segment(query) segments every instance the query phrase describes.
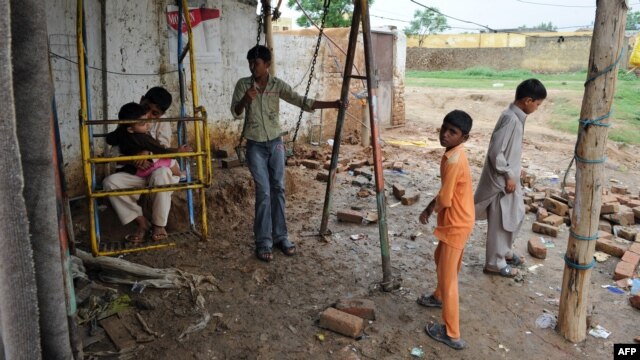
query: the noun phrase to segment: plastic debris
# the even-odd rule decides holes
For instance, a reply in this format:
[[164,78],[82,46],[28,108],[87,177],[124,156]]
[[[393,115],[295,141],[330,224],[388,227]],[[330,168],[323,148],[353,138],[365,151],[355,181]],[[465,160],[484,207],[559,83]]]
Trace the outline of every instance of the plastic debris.
[[509,352],[510,350],[508,348],[501,344],[500,345],[499,343],[498,348],[501,349],[505,350],[505,352]]
[[544,313],[537,318],[535,322],[537,327],[543,329],[548,328],[552,328],[552,329],[556,327],[557,321],[556,317],[553,315],[548,313]]
[[543,264],[538,264],[528,267],[528,271],[532,272],[536,270],[538,268],[543,266]]
[[589,330],[588,334],[597,338],[601,338],[606,339],[610,336],[611,332],[607,331],[606,329],[599,325],[596,325],[595,327]]
[[423,358],[424,356],[424,351],[420,348],[418,347],[414,347],[411,351],[411,356],[419,358]]
[[321,342],[325,340],[325,338],[324,334],[320,333],[317,333],[315,336],[317,340],[321,341]]
[[540,237],[540,239],[544,246],[549,249],[550,248],[555,248],[555,243],[550,239],[545,239],[544,237]]
[[631,295],[635,295],[640,294],[640,279],[636,279],[638,278],[632,280],[631,291]]
[[615,286],[607,286],[607,289],[611,292],[615,294],[624,294],[625,292],[625,291]]
[[603,262],[607,260],[610,256],[610,255],[600,251],[596,251],[594,254],[594,257],[597,262]]
[[355,241],[356,240],[368,239],[366,238],[369,237],[365,234],[361,233],[357,234],[350,235],[350,239]]

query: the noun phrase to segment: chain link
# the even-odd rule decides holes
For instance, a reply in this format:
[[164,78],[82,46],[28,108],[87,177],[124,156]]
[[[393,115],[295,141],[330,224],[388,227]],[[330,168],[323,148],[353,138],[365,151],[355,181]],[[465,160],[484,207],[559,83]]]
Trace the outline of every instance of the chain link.
[[[316,64],[321,42],[327,15],[330,4],[330,0],[325,0],[324,3],[323,15],[322,18],[315,50],[313,57],[308,80],[303,100],[303,107],[307,100],[310,88],[312,82],[315,65]],[[295,143],[300,128],[304,110],[302,106],[297,123],[292,141],[292,143]]]

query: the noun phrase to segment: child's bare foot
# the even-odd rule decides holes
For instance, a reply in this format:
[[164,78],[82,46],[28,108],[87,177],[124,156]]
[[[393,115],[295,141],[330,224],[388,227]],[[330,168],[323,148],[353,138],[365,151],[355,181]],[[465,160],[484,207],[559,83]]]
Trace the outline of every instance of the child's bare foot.
[[164,228],[166,227],[153,225],[152,235],[151,237],[153,241],[157,242],[162,241],[167,239],[168,235],[166,229]]

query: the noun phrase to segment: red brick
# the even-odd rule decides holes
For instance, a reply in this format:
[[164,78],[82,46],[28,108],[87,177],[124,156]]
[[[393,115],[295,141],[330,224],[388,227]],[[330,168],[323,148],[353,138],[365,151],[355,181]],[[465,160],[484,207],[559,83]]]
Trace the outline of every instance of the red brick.
[[547,255],[547,247],[543,244],[539,236],[534,236],[528,240],[527,248],[529,253],[534,257],[540,259],[545,259]]
[[532,226],[532,230],[533,232],[554,237],[557,237],[558,232],[558,228],[553,226],[541,223],[535,222],[534,222]]
[[635,242],[631,244],[631,245],[628,249],[628,250],[633,252],[639,255],[640,255],[640,244],[639,242]]
[[352,315],[334,308],[329,308],[320,314],[320,327],[354,338],[358,337],[362,333],[364,326],[364,320],[358,316]]
[[636,236],[639,232],[635,229],[631,228],[626,228],[626,227],[618,230],[618,234],[617,235],[622,238],[630,241],[634,241]]
[[410,194],[404,194],[406,195],[402,196],[401,201],[403,205],[412,205],[419,201],[420,197],[420,194],[418,193],[412,193]]
[[599,238],[596,242],[596,250],[601,251],[608,254],[616,257],[621,258],[629,247],[614,240]]
[[546,209],[542,207],[538,207],[540,208],[537,208],[536,217],[536,221],[541,222],[542,222],[542,220],[549,216],[549,215]]
[[316,178],[315,179],[322,182],[328,182],[329,176],[330,175],[326,172],[323,172],[321,171],[316,174]]
[[620,204],[617,202],[613,202],[611,203],[603,203],[601,206],[600,215],[609,214],[614,214],[618,212]]
[[636,295],[629,298],[629,299],[631,306],[639,310],[640,310],[640,295]]
[[305,159],[301,161],[301,164],[306,167],[310,169],[320,169],[321,165],[319,161]]
[[631,208],[635,208],[640,207],[640,200],[636,199],[629,199],[629,200],[625,205]]
[[602,238],[606,239],[613,240],[613,234],[609,232],[598,231],[598,238]]
[[350,170],[354,170],[362,167],[366,165],[367,161],[365,160],[352,160],[348,165],[348,166]]
[[635,218],[640,219],[640,207],[636,207],[632,209]]
[[631,251],[626,251],[622,257],[621,260],[626,262],[632,264],[634,269],[637,267],[640,262],[640,255],[635,253]]
[[598,230],[611,234],[612,232],[612,226],[610,222],[606,220],[600,219],[599,221]]
[[614,280],[618,280],[626,278],[630,278],[633,277],[635,267],[630,263],[623,261],[619,261],[617,265],[616,266],[613,278]]
[[392,186],[394,196],[399,200],[401,200],[404,195],[405,195],[406,191],[404,187],[397,184],[394,184],[393,187]]
[[342,210],[338,211],[337,216],[339,221],[349,222],[354,223],[358,223],[358,224],[362,223],[363,218],[363,214],[359,211],[351,210],[345,209],[347,210]]
[[613,185],[611,188],[611,193],[614,194],[620,194],[624,195],[628,193],[628,187],[623,185]]
[[359,317],[368,320],[375,320],[375,315],[376,309],[375,304],[373,301],[366,299],[340,299],[336,305],[336,309]]
[[544,201],[544,207],[549,211],[553,213],[558,215],[563,216],[567,213],[568,207],[568,205],[556,200],[550,198],[546,198]]
[[523,200],[524,204],[529,205],[533,203],[533,199],[531,197],[525,196],[524,195]]
[[222,167],[225,168],[232,168],[236,167],[241,166],[241,165],[240,161],[236,158],[226,158],[221,160],[222,162]]
[[607,196],[606,194],[602,196],[602,202],[603,204],[612,203],[617,203],[618,201],[617,197],[614,195],[608,194]]
[[542,223],[554,226],[556,226],[556,227],[564,223],[564,219],[562,216],[554,215],[556,214],[552,214],[550,215],[544,219],[543,219]]
[[618,200],[618,202],[622,205],[627,205],[629,201],[629,200],[628,196],[624,195],[615,195]]
[[635,216],[633,211],[629,208],[623,205],[621,205],[618,213],[612,214],[602,215],[602,218],[623,226],[634,225],[635,223]]

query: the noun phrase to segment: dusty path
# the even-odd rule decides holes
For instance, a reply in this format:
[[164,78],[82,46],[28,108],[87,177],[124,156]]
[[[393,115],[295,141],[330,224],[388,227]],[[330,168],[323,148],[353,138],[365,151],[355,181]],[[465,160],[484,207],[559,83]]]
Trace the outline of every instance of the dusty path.
[[[434,289],[435,273],[432,254],[435,248],[431,225],[420,225],[416,217],[438,189],[437,171],[442,150],[435,141],[436,129],[445,113],[454,108],[469,111],[476,122],[468,146],[473,176],[477,181],[493,123],[512,95],[506,91],[481,92],[470,90],[407,88],[407,127],[383,132],[386,160],[405,162],[405,174],[385,172],[387,187],[396,182],[423,194],[417,205],[387,207],[393,274],[402,278],[402,288],[390,293],[382,293],[376,284],[382,279],[377,226],[338,223],[333,215],[329,223],[334,235],[327,243],[306,234],[318,231],[326,185],[315,180],[316,171],[298,167],[289,167],[288,217],[291,236],[298,244],[299,254],[291,259],[276,251],[274,261],[268,264],[256,260],[253,254],[252,234],[253,188],[246,167],[217,172],[215,185],[208,193],[213,239],[206,243],[193,243],[173,249],[126,256],[133,261],[157,267],[176,267],[190,272],[215,275],[220,291],[205,294],[208,311],[223,315],[213,319],[207,328],[180,342],[176,340],[179,333],[197,319],[188,292],[147,289],[143,296],[155,305],[154,310],[139,310],[154,330],[165,334],[163,338],[149,343],[134,357],[141,359],[344,359],[349,355],[354,359],[411,359],[411,348],[421,347],[428,359],[610,359],[614,343],[630,342],[639,334],[637,324],[639,312],[629,307],[626,295],[613,294],[600,286],[612,283],[611,276],[617,260],[611,259],[598,265],[592,275],[590,294],[593,324],[599,324],[613,333],[606,341],[589,336],[585,342],[575,345],[567,342],[553,330],[536,328],[535,319],[546,311],[556,315],[568,229],[564,228],[545,262],[527,258],[529,265],[544,264],[518,281],[483,275],[485,224],[479,222],[465,251],[460,280],[462,334],[471,347],[459,353],[432,341],[422,330],[428,321],[439,319],[439,311],[419,307],[414,301],[419,294]],[[546,174],[561,174],[571,156],[576,136],[556,133],[546,126],[552,115],[551,106],[544,107],[531,117],[527,124],[524,157],[529,170],[541,178]],[[357,341],[319,328],[316,324],[319,312],[342,297],[363,297],[373,300],[377,307],[377,320],[367,326],[365,336]],[[625,182],[637,193],[639,168],[635,149],[611,146],[607,176]],[[339,173],[332,211],[356,205],[373,211],[376,206],[374,197],[358,198],[349,173]],[[517,252],[525,254],[533,216],[528,214],[516,244]],[[391,145],[391,139],[419,140],[427,147]],[[344,156],[365,157],[358,146],[344,146]],[[104,342],[86,350],[109,349],[109,342]],[[364,240],[350,240],[351,234],[365,234]],[[579,101],[580,93],[563,93]],[[387,192],[388,204],[398,202]],[[318,341],[317,334],[325,335],[325,341]],[[412,241],[412,234],[424,233]],[[554,102],[552,91],[548,103]]]

